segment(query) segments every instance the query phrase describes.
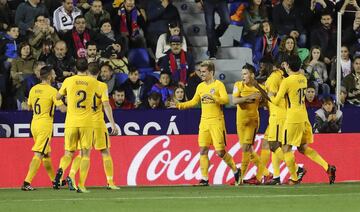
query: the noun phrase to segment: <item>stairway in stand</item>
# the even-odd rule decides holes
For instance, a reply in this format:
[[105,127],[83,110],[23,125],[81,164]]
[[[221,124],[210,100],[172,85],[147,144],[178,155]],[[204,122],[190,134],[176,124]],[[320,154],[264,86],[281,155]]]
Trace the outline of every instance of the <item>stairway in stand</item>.
[[[217,58],[214,62],[216,67],[216,71],[215,73],[216,79],[221,80],[225,85],[228,93],[232,93],[234,83],[239,80],[241,80],[241,68],[246,63],[252,63],[252,51],[250,48],[240,47],[234,47],[234,42],[239,42],[241,37],[242,26],[230,25],[226,32],[220,39],[221,45],[218,49],[216,57]],[[207,47],[206,25],[203,11],[198,8],[194,0],[174,0],[173,4],[178,8],[183,25],[184,33],[192,47],[190,50],[194,56],[195,62],[204,60],[209,58]],[[217,26],[220,22],[219,15],[215,14],[215,23]]]

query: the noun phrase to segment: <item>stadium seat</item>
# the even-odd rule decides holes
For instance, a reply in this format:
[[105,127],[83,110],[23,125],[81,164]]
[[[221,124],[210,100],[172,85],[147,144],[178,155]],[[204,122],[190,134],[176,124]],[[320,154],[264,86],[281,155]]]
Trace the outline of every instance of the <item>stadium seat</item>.
[[137,68],[147,68],[151,67],[150,61],[150,57],[148,52],[147,49],[143,48],[136,48],[134,49],[130,49],[128,54],[128,58],[129,64]]
[[146,68],[138,68],[138,69],[140,76],[139,78],[142,80],[144,80],[147,75],[150,75],[155,71],[154,68],[150,67]]
[[189,42],[193,45],[191,46],[198,47],[207,46],[207,36],[188,36],[188,38]]
[[125,82],[128,78],[128,75],[124,73],[116,73],[116,80],[121,84]]
[[[218,52],[216,56],[217,59],[236,59],[248,62],[248,63],[252,63],[252,51],[250,48],[238,47],[222,47],[218,49]],[[209,55],[207,53],[207,47],[193,47],[192,52],[195,58],[200,61],[204,60],[209,58]]]
[[192,2],[173,2],[173,5],[179,9],[177,10],[181,13],[201,13],[203,12],[197,5],[194,1]]
[[184,34],[186,34],[188,36],[206,36],[206,25],[204,24],[198,24],[188,23],[184,23],[183,26]]
[[[183,23],[203,24],[205,23],[204,13],[180,13],[180,16]],[[215,15],[215,24],[220,24],[220,18],[216,12]]]

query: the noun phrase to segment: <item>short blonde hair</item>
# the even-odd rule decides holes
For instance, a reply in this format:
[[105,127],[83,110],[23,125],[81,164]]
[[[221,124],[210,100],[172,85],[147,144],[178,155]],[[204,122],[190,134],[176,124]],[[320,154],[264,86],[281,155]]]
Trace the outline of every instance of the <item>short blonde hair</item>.
[[208,71],[213,71],[213,74],[215,74],[215,67],[214,63],[210,60],[204,60],[200,65],[200,67],[206,67]]

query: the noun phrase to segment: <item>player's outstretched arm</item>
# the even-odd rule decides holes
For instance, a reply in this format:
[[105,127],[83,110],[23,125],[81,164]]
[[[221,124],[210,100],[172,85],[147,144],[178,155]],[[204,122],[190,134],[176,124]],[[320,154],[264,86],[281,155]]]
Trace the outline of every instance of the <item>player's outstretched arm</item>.
[[113,116],[112,109],[109,103],[109,101],[104,101],[106,102],[102,102],[104,109],[106,115],[111,124],[111,131],[110,135],[118,135],[118,129],[116,127],[115,122]]
[[193,98],[190,100],[186,102],[181,103],[177,103],[176,105],[176,109],[177,108],[180,110],[191,108],[197,106],[200,101],[200,95],[198,90],[199,86],[198,86],[195,93]]

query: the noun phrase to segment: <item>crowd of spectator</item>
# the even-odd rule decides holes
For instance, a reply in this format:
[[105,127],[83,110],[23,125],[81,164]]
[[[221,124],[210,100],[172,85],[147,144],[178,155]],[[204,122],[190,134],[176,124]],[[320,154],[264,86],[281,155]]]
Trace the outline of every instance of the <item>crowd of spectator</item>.
[[[45,65],[52,65],[57,75],[54,87],[59,87],[65,78],[77,74],[74,65],[77,58],[85,58],[90,62],[99,62],[101,69],[100,79],[108,85],[111,104],[114,109],[157,108],[166,108],[173,102],[184,101],[193,97],[197,85],[201,82],[197,65],[199,61],[195,61],[191,51],[192,46],[185,34],[178,10],[170,0],[25,0],[14,0],[10,1],[0,0],[0,105],[3,110],[23,109],[31,86],[39,82],[38,70]],[[229,1],[238,6],[231,14],[221,0],[196,0],[198,6],[204,9],[208,39],[209,59],[216,59],[217,49],[221,45],[219,38],[225,31],[230,23],[244,26],[240,44],[252,48],[254,64],[257,70],[257,81],[264,82],[272,71],[290,56],[297,55],[303,63],[302,67],[309,83],[306,95],[306,105],[314,107],[322,108],[321,99],[334,94],[336,85],[336,12],[343,11],[343,36],[340,61],[342,82],[341,97],[342,104],[349,103],[360,106],[360,56],[360,13],[359,0],[247,0]],[[221,14],[221,24],[215,28],[212,10]]]
[[[191,54],[188,50],[185,36],[182,30],[182,25],[178,10],[169,0],[153,0],[149,1],[119,0],[112,1],[100,0],[53,0],[49,1],[31,0],[15,0],[11,1],[0,1],[0,52],[0,105],[2,110],[21,110],[25,108],[29,91],[32,86],[39,82],[38,70],[45,65],[51,65],[56,73],[56,82],[53,86],[59,88],[66,77],[76,74],[75,63],[78,58],[85,58],[90,62],[98,62],[101,68],[100,80],[108,84],[110,100],[113,108],[129,109],[140,108],[164,108],[169,106],[171,101],[182,101],[187,98],[201,81],[195,73],[195,63]],[[143,57],[148,57],[148,61],[144,66],[139,59]],[[194,80],[195,75],[199,80]]]
[[244,31],[240,45],[252,48],[253,52],[253,62],[257,70],[257,79],[261,81],[266,80],[267,76],[271,73],[273,67],[281,67],[281,61],[290,56],[296,55],[302,60],[302,68],[308,80],[308,86],[307,105],[310,107],[321,107],[321,99],[326,97],[335,95],[336,81],[336,68],[337,60],[336,56],[337,48],[337,12],[342,12],[342,40],[340,64],[341,64],[341,90],[340,101],[342,105],[349,103],[360,107],[358,92],[360,87],[360,81],[356,80],[358,75],[356,71],[357,67],[355,61],[360,52],[360,13],[359,0],[250,0],[248,1],[240,1],[239,5],[234,13],[231,17],[231,20],[244,26]]

